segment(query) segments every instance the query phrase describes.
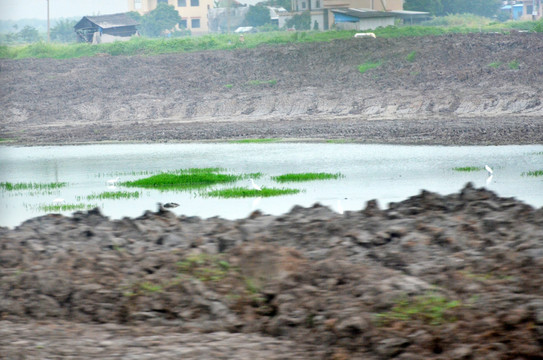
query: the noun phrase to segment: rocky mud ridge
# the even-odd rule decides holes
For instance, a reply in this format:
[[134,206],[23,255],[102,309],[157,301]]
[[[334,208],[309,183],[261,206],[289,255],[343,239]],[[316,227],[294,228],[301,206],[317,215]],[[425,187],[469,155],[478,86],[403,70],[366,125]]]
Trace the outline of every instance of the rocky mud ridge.
[[[57,144],[114,141],[142,141],[146,142],[231,139],[254,137],[278,137],[288,139],[324,139],[337,138],[376,143],[477,144],[526,144],[543,142],[543,55],[543,34],[475,34],[416,37],[336,40],[330,42],[293,44],[234,50],[212,51],[154,56],[108,56],[62,60],[46,59],[0,60],[0,137],[21,144]],[[380,66],[363,74],[358,71],[358,66],[367,62],[381,62]]]
[[468,185],[460,192],[446,196],[425,192],[382,210],[373,200],[362,210],[341,215],[317,204],[310,208],[295,207],[285,215],[271,216],[255,212],[249,218],[232,221],[216,218],[178,217],[163,208],[134,219],[109,220],[97,210],[75,213],[70,218],[53,214],[28,220],[14,229],[0,228],[0,350],[7,359],[91,358],[295,359],[542,359],[543,346],[543,209],[536,209],[514,199],[497,197],[494,193]]

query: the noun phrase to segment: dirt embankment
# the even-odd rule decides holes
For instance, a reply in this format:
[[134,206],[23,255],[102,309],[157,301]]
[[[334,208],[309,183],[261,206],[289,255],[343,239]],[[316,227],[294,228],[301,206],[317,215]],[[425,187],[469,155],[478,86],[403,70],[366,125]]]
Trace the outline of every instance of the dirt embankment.
[[[343,138],[366,142],[395,143],[468,144],[518,144],[543,142],[543,35],[539,34],[471,34],[420,38],[336,40],[331,42],[271,46],[245,50],[204,52],[146,57],[99,57],[64,60],[39,59],[17,60],[1,60],[0,137],[13,139],[22,144],[71,143],[110,141],[168,141],[228,139],[248,137],[273,137],[301,139]],[[379,67],[362,74],[356,68],[367,61],[383,61]]]
[[319,359],[541,359],[543,349],[543,209],[536,210],[524,204],[469,185],[459,193],[446,196],[425,192],[382,211],[371,201],[364,210],[339,215],[324,207],[296,208],[283,216],[266,216],[256,213],[249,218],[235,221],[178,217],[169,211],[148,212],[138,219],[108,220],[96,210],[68,217],[50,215],[27,221],[14,230],[0,229],[0,348],[7,359],[80,358],[116,358]]

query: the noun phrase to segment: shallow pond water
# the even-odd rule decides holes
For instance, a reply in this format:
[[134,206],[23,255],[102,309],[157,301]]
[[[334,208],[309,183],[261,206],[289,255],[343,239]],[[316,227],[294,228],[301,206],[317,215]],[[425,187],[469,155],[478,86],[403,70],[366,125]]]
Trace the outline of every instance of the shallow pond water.
[[[50,191],[12,191],[0,190],[0,226],[15,226],[27,219],[48,213],[41,207],[52,204],[54,198],[63,198],[68,204],[81,203],[98,205],[104,214],[113,218],[140,216],[146,210],[156,210],[158,202],[175,202],[181,205],[171,211],[179,215],[207,217],[218,216],[230,219],[245,217],[256,209],[269,214],[281,214],[287,212],[295,205],[310,206],[317,202],[337,210],[361,210],[369,199],[377,199],[381,207],[386,207],[389,202],[397,202],[419,193],[423,189],[444,194],[458,192],[469,180],[477,187],[485,186],[502,196],[514,197],[536,207],[543,207],[543,177],[523,176],[523,172],[543,170],[543,146],[464,146],[460,147],[373,145],[326,143],[313,144],[303,143],[213,143],[191,144],[130,144],[38,147],[0,147],[0,182],[32,182],[36,183],[67,182],[67,187]],[[268,198],[222,199],[203,197],[195,192],[143,190],[139,199],[113,200],[87,200],[85,196],[106,191],[138,190],[119,186],[115,190],[107,186],[107,180],[117,177],[124,181],[145,177],[144,172],[155,172],[197,167],[219,167],[236,174],[262,172],[263,176],[256,181],[260,186],[297,188],[302,190],[300,194]],[[345,177],[335,180],[278,184],[269,177],[293,172],[317,172],[342,173]],[[489,181],[486,171],[464,172],[453,171],[455,167],[475,166],[482,167],[486,164],[494,169],[494,175]],[[250,187],[250,180],[242,180],[233,185]]]

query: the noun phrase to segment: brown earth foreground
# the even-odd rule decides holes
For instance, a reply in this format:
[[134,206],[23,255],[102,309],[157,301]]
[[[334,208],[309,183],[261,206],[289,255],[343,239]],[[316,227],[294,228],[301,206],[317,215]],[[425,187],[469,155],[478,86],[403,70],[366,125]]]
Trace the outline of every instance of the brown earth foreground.
[[[167,211],[149,212],[137,219],[108,220],[97,209],[67,217],[53,214],[29,220],[14,229],[0,228],[0,358],[5,359],[405,359],[543,359],[543,211],[468,184],[460,193],[444,196],[426,192],[383,210],[370,201],[364,210],[338,215],[326,207],[296,208],[281,216],[254,215],[237,221],[178,217]],[[299,140],[343,139],[371,143],[439,144],[543,144],[543,34],[473,35],[392,39],[364,39],[151,57],[101,57],[66,60],[0,60],[0,137],[18,145],[65,144],[118,141],[149,142],[219,140],[266,137]],[[360,75],[358,64],[385,59],[381,66]],[[414,50],[415,62],[406,58]]]
[[52,215],[31,219],[14,229],[0,228],[0,348],[3,359],[88,358],[113,359],[364,359],[542,359],[543,346],[543,211],[468,184],[460,193],[444,196],[425,192],[383,210],[370,201],[364,210],[340,215],[325,207],[296,208],[282,216],[270,216],[257,213],[246,219],[233,221],[216,218],[177,217],[169,211],[148,212],[136,219],[108,220],[97,210],[76,213],[71,217]]
[[[37,145],[119,141],[150,142],[218,140],[266,137],[301,140],[344,139],[369,143],[436,144],[530,144],[543,142],[543,34],[478,34],[388,39],[358,39],[264,47],[250,49],[155,56],[119,57],[108,56],[63,60],[44,59],[0,60],[0,138],[13,140],[13,144]],[[362,74],[357,69],[361,63],[383,61],[379,67]],[[412,52],[415,60],[407,60]]]

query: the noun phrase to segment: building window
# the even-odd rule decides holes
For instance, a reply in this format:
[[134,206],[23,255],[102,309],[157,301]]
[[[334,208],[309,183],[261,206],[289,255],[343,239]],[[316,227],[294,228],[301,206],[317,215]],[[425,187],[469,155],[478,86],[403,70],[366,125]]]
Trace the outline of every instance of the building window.
[[142,5],[142,0],[134,0],[134,8],[137,10],[141,9]]
[[320,0],[316,0],[316,7],[317,9],[320,8]]
[[191,5],[192,7],[196,7],[199,6],[199,0],[191,0]]
[[302,9],[305,9],[306,7],[306,3],[304,2],[302,2]]
[[187,19],[182,19],[180,23],[179,21],[179,27],[183,29],[187,29]]
[[177,2],[177,6],[180,7],[186,7],[186,0],[178,0]]
[[200,19],[191,19],[191,28],[200,28]]

